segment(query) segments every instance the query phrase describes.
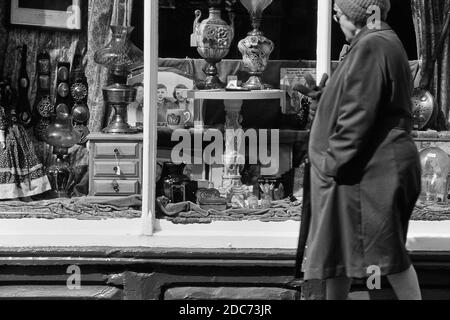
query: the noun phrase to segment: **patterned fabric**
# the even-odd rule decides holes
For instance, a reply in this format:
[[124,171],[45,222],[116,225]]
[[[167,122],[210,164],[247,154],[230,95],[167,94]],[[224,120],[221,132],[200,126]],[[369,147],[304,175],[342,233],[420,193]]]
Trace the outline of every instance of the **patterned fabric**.
[[[49,49],[53,65],[61,52],[61,48],[69,49],[69,58],[78,41],[86,42],[88,49],[86,59],[87,64],[86,71],[89,87],[89,97],[88,104],[91,114],[89,128],[92,133],[101,131],[105,115],[105,110],[103,102],[102,88],[106,85],[107,72],[103,67],[96,64],[94,60],[94,53],[106,44],[110,37],[110,23],[113,12],[114,0],[89,0],[88,7],[88,31],[79,33],[28,29],[16,27],[7,31],[5,27],[7,19],[6,15],[7,1],[0,1],[0,74],[11,78],[13,86],[16,86],[20,62],[20,56],[16,48],[24,43],[28,45],[27,71],[31,80],[30,87],[30,104],[34,105],[37,87],[37,82],[32,80],[36,78],[36,57],[40,48],[45,47]],[[50,165],[47,160],[52,159],[49,148],[43,143],[38,142],[31,136],[36,152],[40,159],[46,165]],[[82,158],[80,158],[81,163],[87,162]],[[53,73],[52,79],[56,79]],[[80,153],[76,152],[78,157]]]
[[88,34],[92,36],[88,36],[87,66],[85,71],[89,87],[89,93],[88,104],[90,108],[91,115],[89,125],[90,132],[100,132],[103,128],[103,124],[106,111],[103,100],[102,88],[107,84],[107,70],[103,67],[95,63],[94,58],[95,52],[103,47],[110,40],[110,25],[114,1],[112,0],[97,0],[93,1],[89,1]]
[[5,109],[4,107],[0,105],[0,130],[3,131],[7,129],[8,125],[8,123],[6,115]]
[[[56,60],[62,55],[63,50],[67,50],[70,57],[78,41],[86,41],[86,35],[82,33],[70,33],[28,29],[16,27],[10,29],[4,40],[8,40],[5,46],[6,50],[4,55],[4,59],[0,59],[4,62],[3,74],[5,78],[10,78],[13,87],[17,89],[17,85],[21,61],[21,57],[17,48],[26,43],[28,46],[27,69],[30,80],[30,85],[29,100],[31,105],[33,105],[36,97],[37,86],[36,77],[36,60],[38,52],[42,48],[47,48],[50,54],[52,65],[55,65]],[[52,158],[48,148],[44,142],[38,142],[30,130],[29,135],[39,160],[45,165],[51,165],[45,161]],[[56,68],[52,68],[52,79],[55,79],[55,74]]]
[[8,1],[0,1],[0,73],[1,75],[1,70],[3,70],[4,62],[5,51],[7,44],[7,34],[8,34],[7,30],[3,21],[7,21],[7,9]]
[[[37,55],[40,49],[45,48],[49,51],[52,66],[56,66],[56,61],[65,53],[62,51],[67,51],[69,60],[73,56],[73,52],[76,46],[79,41],[86,41],[86,36],[82,33],[51,32],[47,31],[38,31],[30,29],[18,28],[12,28],[9,33],[3,73],[4,77],[9,77],[14,88],[17,89],[17,85],[21,61],[21,55],[17,48],[23,44],[28,44],[27,70],[30,80],[30,91],[29,96],[30,104],[34,105],[37,90],[36,71],[36,61]],[[52,68],[52,81],[55,77],[56,68]]]
[[[418,51],[418,56],[421,61],[422,68],[421,73],[422,77],[426,64],[432,57],[438,40],[444,24],[445,16],[450,7],[450,0],[412,0],[412,4],[413,20],[415,25]],[[450,84],[450,46],[449,42],[450,36],[447,35],[440,57],[437,62],[435,69],[432,85],[429,89],[436,99],[441,111],[437,121],[432,127],[432,129],[441,130],[445,130],[450,127],[449,119],[450,117],[450,97],[448,91]]]
[[1,115],[1,122],[7,125],[5,136],[5,143],[6,147],[0,149],[0,199],[13,199],[21,197],[27,197],[41,194],[51,189],[49,181],[45,173],[43,166],[37,157],[32,143],[29,138],[27,133],[23,126],[19,125],[15,116],[15,110],[11,107],[12,103],[12,98],[11,91],[5,88],[5,83],[1,83],[0,94],[0,108],[4,111]]

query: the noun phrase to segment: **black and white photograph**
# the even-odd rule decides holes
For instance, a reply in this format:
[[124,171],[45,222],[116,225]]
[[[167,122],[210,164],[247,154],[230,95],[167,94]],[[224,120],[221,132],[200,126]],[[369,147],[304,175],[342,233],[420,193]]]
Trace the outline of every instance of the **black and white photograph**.
[[295,315],[311,301],[421,301],[450,300],[450,0],[41,0],[0,0],[0,300],[137,300],[158,303],[168,319],[278,318],[283,310]]

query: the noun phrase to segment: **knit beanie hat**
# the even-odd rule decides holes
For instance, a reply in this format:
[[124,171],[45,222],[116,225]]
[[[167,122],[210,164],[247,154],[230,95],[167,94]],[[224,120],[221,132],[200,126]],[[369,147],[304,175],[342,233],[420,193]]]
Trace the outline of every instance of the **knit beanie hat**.
[[381,17],[382,21],[385,21],[389,12],[391,7],[390,0],[335,0],[336,5],[345,15],[351,21],[355,23],[365,25],[368,19],[372,14],[369,10],[369,14],[367,11],[370,6],[374,5],[379,7],[381,11]]

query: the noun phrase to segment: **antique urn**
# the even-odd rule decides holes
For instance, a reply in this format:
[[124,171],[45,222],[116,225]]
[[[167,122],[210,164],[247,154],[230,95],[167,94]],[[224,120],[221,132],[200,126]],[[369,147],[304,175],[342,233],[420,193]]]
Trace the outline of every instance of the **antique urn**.
[[250,72],[250,78],[243,86],[251,90],[259,90],[263,89],[263,85],[261,81],[261,77],[267,66],[270,55],[274,49],[274,43],[263,35],[260,29],[263,11],[272,3],[272,0],[241,0],[241,2],[249,12],[251,17],[253,30],[249,32],[247,37],[239,42],[238,47],[239,50],[243,56],[243,61],[245,68]]
[[230,47],[234,37],[234,14],[230,13],[230,17],[231,25],[228,25],[221,17],[221,12],[217,5],[222,1],[210,1],[212,6],[209,10],[209,17],[201,22],[200,21],[202,14],[200,10],[196,10],[195,13],[196,18],[194,22],[193,43],[200,55],[206,60],[207,64],[206,68],[204,70],[206,77],[204,84],[198,87],[202,89],[216,89],[225,87],[225,84],[221,82],[218,76],[217,64],[229,53]]

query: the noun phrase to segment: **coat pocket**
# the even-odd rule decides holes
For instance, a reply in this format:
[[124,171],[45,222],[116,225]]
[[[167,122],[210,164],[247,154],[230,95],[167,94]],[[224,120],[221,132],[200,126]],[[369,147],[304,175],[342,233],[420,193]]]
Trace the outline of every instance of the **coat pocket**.
[[328,187],[332,186],[335,182],[334,178],[326,174],[326,157],[322,156],[321,156],[319,160],[318,167],[313,168],[316,172],[316,176],[320,181],[321,186],[324,187]]

